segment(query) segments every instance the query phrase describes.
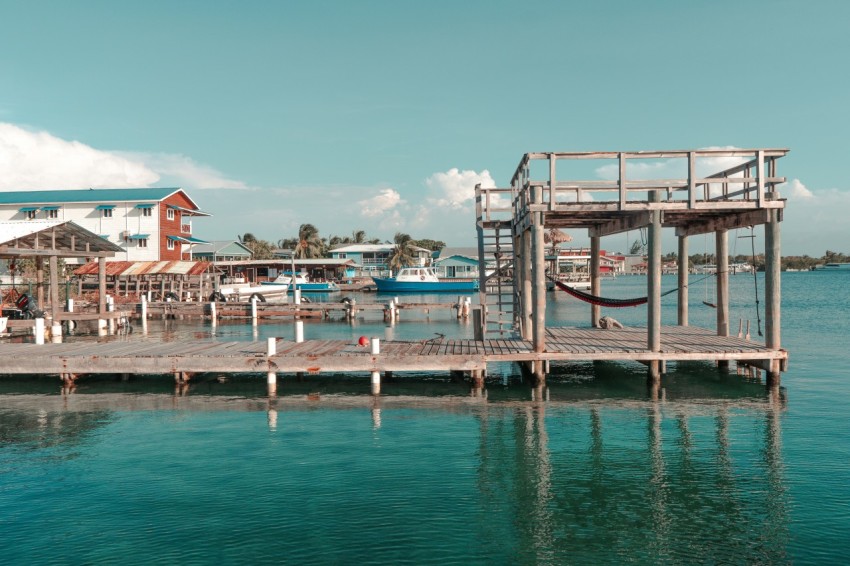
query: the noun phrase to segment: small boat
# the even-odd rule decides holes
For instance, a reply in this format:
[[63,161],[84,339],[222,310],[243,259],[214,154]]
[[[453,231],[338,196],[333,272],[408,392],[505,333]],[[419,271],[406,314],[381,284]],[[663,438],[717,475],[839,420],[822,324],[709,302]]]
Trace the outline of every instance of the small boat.
[[[302,273],[295,273],[295,286],[303,292],[335,292],[340,290],[339,286],[335,283],[330,281],[312,282]],[[262,286],[284,286],[289,287],[292,282],[291,272],[285,272],[277,276],[274,280],[261,282]]]
[[393,293],[408,292],[472,292],[478,290],[479,284],[477,279],[440,279],[432,268],[426,267],[403,267],[395,277],[383,278],[373,277],[378,292],[389,292]]
[[850,263],[830,262],[832,263],[828,263],[821,265],[815,266],[815,270],[850,270]]
[[249,301],[255,294],[260,301],[285,299],[287,290],[286,287],[280,286],[276,287],[266,287],[248,282],[243,276],[235,276],[224,278],[218,288],[209,299],[212,300],[235,301]]

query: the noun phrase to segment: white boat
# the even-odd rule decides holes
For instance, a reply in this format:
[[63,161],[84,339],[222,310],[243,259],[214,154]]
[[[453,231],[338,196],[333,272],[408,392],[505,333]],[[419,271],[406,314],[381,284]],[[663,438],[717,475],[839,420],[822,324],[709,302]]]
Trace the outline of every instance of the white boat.
[[288,287],[282,286],[265,286],[248,282],[244,277],[237,276],[224,278],[219,286],[218,290],[213,293],[209,300],[230,301],[250,301],[252,297],[257,296],[257,299],[263,302],[267,300],[278,300],[286,298]]

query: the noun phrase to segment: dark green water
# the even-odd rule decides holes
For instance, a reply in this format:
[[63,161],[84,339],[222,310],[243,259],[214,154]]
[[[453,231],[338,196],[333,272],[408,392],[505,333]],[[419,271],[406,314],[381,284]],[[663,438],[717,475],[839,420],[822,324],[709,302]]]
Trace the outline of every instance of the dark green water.
[[[263,376],[221,381],[206,375],[180,395],[166,379],[139,378],[126,382],[107,376],[82,380],[73,394],[63,395],[54,379],[0,378],[0,560],[9,564],[196,563],[707,563],[844,563],[850,538],[850,386],[846,352],[850,336],[850,274],[814,272],[783,275],[783,344],[792,354],[780,401],[768,395],[762,384],[700,364],[675,365],[664,379],[663,401],[649,400],[642,365],[578,363],[554,367],[546,391],[532,391],[510,366],[493,367],[484,395],[473,395],[467,384],[425,375],[403,375],[383,384],[381,397],[370,396],[367,376],[280,380],[276,396],[268,397]],[[434,332],[466,337],[472,330],[445,315],[410,314],[393,328],[376,321],[307,324],[306,337],[354,337],[364,334],[399,339],[427,338]],[[255,338],[251,326],[221,325],[213,330],[171,322],[151,324],[146,339],[138,331],[128,339],[159,340],[186,334],[230,340]],[[732,321],[750,318],[756,335],[751,278],[733,277]],[[548,311],[566,324],[584,324],[589,309],[571,299],[552,297]],[[606,296],[641,296],[645,279],[636,277],[604,282]],[[714,312],[701,305],[703,290],[693,288],[691,323],[711,327]],[[628,324],[644,324],[645,309],[604,312]],[[292,336],[289,325],[262,325],[256,336]],[[676,307],[671,300],[662,315],[672,323]]]

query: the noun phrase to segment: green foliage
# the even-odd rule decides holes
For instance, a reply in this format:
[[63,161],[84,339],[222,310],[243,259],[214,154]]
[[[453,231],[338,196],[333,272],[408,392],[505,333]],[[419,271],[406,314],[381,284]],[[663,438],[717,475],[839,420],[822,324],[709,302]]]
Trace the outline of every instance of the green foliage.
[[402,268],[413,264],[414,260],[412,247],[414,242],[409,235],[400,232],[395,234],[394,241],[394,247],[389,259],[389,266],[393,271],[397,271]]
[[427,249],[433,251],[440,251],[446,246],[445,242],[436,240],[428,239],[421,239],[417,240],[411,240],[412,245]]

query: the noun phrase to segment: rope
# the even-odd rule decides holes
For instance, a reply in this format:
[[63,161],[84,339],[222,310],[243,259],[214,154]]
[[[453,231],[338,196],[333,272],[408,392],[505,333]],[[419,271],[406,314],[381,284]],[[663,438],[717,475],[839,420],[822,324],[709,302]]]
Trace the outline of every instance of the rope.
[[757,277],[755,257],[755,251],[754,244],[755,238],[754,231],[754,227],[750,226],[751,234],[752,261],[755,293],[755,307],[757,318],[757,324],[758,334],[761,338],[763,335],[761,327],[761,323],[759,305],[759,301]]

